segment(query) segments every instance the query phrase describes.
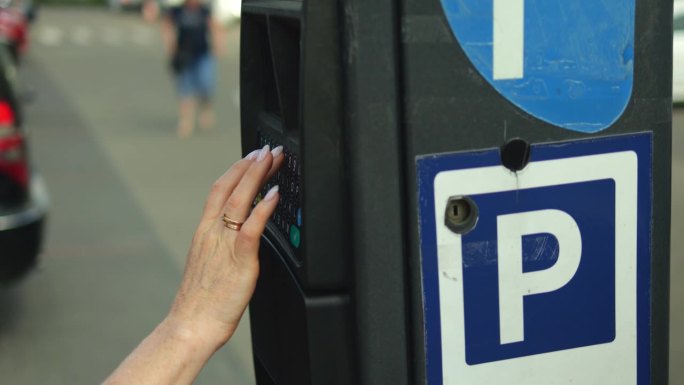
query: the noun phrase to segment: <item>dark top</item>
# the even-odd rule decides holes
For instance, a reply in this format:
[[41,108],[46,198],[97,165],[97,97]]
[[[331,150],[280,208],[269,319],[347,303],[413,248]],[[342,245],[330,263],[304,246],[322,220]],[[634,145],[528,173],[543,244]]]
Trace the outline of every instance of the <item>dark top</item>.
[[209,26],[208,24],[211,13],[208,7],[202,5],[195,7],[181,6],[170,8],[168,12],[169,17],[176,29],[177,39],[177,49],[181,52],[185,53],[193,59],[196,59],[210,52],[209,43]]

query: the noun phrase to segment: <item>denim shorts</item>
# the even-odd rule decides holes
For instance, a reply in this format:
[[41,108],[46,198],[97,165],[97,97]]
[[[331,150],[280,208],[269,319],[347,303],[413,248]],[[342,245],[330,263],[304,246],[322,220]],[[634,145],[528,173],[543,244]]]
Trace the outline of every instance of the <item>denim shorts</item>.
[[215,86],[215,60],[211,55],[207,54],[197,59],[177,74],[176,78],[178,91],[181,98],[198,97],[204,100],[210,100],[213,95]]

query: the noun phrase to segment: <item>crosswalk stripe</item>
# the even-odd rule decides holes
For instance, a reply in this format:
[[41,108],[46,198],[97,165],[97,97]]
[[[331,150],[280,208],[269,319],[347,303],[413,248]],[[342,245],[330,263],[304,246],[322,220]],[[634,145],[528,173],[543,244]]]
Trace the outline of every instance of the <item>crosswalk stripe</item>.
[[103,44],[116,47],[131,44],[136,46],[145,47],[157,44],[158,34],[152,29],[141,27],[130,29],[111,27],[106,27],[98,29],[82,25],[78,25],[67,28],[63,28],[47,25],[42,25],[35,30],[32,34],[38,43],[45,46],[54,47],[69,43],[79,46],[91,46],[95,44]]
[[107,44],[115,46],[122,45],[123,41],[123,35],[120,30],[112,28],[108,28],[103,31],[102,41]]
[[132,32],[131,38],[134,43],[138,45],[145,46],[151,45],[154,41],[154,34],[150,30],[146,29],[139,28]]
[[61,29],[49,26],[45,26],[41,28],[41,32],[38,36],[38,40],[39,40],[41,44],[48,46],[56,46],[61,44],[63,36],[63,33]]
[[92,32],[88,27],[79,26],[74,28],[71,35],[71,39],[75,44],[85,46],[90,45],[92,41]]

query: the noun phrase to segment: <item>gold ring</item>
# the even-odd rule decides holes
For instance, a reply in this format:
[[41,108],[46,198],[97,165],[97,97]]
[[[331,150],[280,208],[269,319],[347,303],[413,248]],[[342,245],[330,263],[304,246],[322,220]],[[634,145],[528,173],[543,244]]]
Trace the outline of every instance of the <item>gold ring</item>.
[[230,218],[225,214],[224,213],[222,220],[227,228],[234,230],[239,231],[244,223],[245,222],[242,222],[236,221]]

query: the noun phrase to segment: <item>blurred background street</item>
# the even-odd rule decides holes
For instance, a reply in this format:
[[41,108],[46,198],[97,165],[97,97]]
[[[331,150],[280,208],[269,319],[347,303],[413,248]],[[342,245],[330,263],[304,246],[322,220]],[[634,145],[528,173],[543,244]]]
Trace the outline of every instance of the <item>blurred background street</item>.
[[[176,138],[176,96],[157,24],[145,24],[137,13],[113,13],[103,9],[44,8],[31,33],[31,50],[23,59],[19,73],[25,87],[32,88],[36,99],[24,108],[35,162],[47,182],[51,199],[47,239],[41,266],[16,288],[0,291],[0,371],[2,384],[92,384],[101,382],[165,315],[179,282],[186,253],[211,183],[240,155],[238,95],[238,59],[239,25],[227,27],[228,49],[219,61],[219,83],[216,102],[217,126],[211,132],[198,132],[186,141]],[[196,383],[200,384],[253,384],[253,378],[248,326],[246,321],[231,342],[215,356]]]
[[[212,131],[200,132],[183,141],[176,136],[176,97],[157,24],[144,23],[137,13],[114,13],[102,8],[44,8],[31,31],[29,52],[22,58],[19,78],[35,99],[25,107],[25,125],[29,130],[34,162],[46,180],[51,200],[46,245],[39,267],[16,287],[0,290],[0,382],[4,384],[92,384],[101,382],[166,314],[180,279],[185,255],[210,185],[240,154],[239,123],[239,26],[233,23],[226,28],[228,48],[219,61],[219,80],[216,103],[217,125]],[[671,339],[671,385],[684,384],[684,282],[678,278],[684,271],[684,107],[674,109],[673,145]],[[237,335],[209,362],[196,384],[254,384],[248,323],[244,321]]]

